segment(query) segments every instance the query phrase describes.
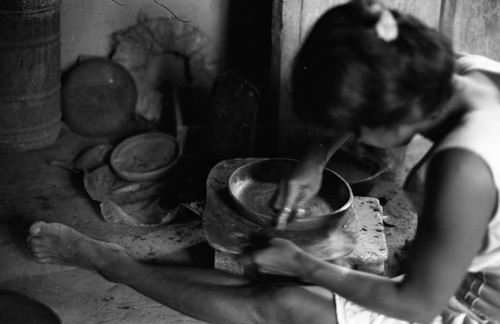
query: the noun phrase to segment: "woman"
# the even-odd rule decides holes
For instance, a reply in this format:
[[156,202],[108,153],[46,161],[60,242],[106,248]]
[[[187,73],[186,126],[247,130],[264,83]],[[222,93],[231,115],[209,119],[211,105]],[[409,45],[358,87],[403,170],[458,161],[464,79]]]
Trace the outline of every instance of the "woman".
[[[450,46],[443,36],[412,19],[382,9],[374,3],[367,11],[353,10],[348,6],[328,12],[317,23],[298,56],[294,73],[294,93],[298,116],[338,132],[355,133],[359,142],[381,148],[390,148],[406,144],[418,133],[436,143],[423,161],[410,174],[405,186],[418,206],[420,220],[406,275],[397,283],[311,262],[297,262],[292,258],[278,265],[272,250],[259,252],[253,257],[263,271],[297,276],[329,289],[351,301],[376,312],[411,321],[429,322],[444,308],[457,290],[458,305],[467,307],[475,313],[469,317],[479,321],[483,318],[500,320],[500,213],[498,209],[498,186],[500,179],[500,151],[496,142],[500,139],[500,91],[500,64],[484,58],[465,56],[457,59],[458,74],[454,74],[454,56]],[[340,143],[331,140],[326,144],[320,145],[310,152],[287,181],[283,182],[275,207],[281,210],[283,219],[293,212],[301,212],[305,203],[317,192],[322,168]],[[344,303],[346,312],[362,313],[361,309],[337,297],[337,306]],[[378,19],[373,29],[369,30],[370,19]]]
[[[298,115],[323,130],[328,139],[311,150],[281,187],[276,204],[285,220],[291,213],[300,212],[319,187],[324,164],[343,141],[353,133],[360,142],[378,147],[392,147],[408,143],[416,133],[434,140],[435,144],[428,156],[420,221],[404,277],[393,279],[352,270],[316,259],[287,240],[272,239],[269,247],[249,253],[241,259],[256,264],[262,272],[298,277],[311,285],[301,285],[287,283],[259,284],[215,270],[143,264],[131,259],[120,246],[94,240],[60,224],[34,223],[30,229],[30,242],[33,255],[39,262],[75,265],[100,273],[107,279],[125,284],[174,309],[207,322],[222,323],[473,323],[500,322],[500,213],[499,209],[500,155],[495,142],[500,138],[500,74],[480,69],[468,69],[462,76],[454,73],[455,57],[447,39],[414,18],[384,9],[374,2],[354,1],[331,9],[320,18],[301,49],[294,68],[293,87]],[[413,180],[408,181],[408,188],[418,189],[419,172],[413,172]]]

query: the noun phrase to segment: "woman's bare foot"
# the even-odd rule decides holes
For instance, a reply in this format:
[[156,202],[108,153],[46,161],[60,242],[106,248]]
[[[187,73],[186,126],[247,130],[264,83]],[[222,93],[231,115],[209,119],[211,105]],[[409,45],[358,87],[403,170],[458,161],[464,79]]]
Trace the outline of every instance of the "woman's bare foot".
[[121,271],[125,268],[124,266],[134,262],[128,255],[122,247],[116,244],[98,241],[78,232],[63,224],[55,223],[35,222],[30,228],[28,242],[34,258],[38,262],[45,264],[55,264],[71,266],[75,266],[84,269],[98,272],[111,280],[117,280]]

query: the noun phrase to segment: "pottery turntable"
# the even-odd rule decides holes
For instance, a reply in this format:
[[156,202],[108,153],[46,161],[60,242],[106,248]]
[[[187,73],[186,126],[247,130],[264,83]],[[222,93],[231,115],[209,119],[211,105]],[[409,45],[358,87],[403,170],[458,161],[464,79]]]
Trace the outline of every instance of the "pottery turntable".
[[[235,180],[234,174],[238,173],[242,167],[262,165],[275,159],[266,159],[248,158],[225,160],[212,167],[207,179],[207,193],[205,207],[203,214],[203,225],[207,240],[216,251],[215,258],[215,267],[235,274],[251,277],[258,275],[252,268],[243,266],[237,262],[237,255],[249,247],[256,246],[263,237],[279,237],[288,239],[318,258],[331,262],[340,263],[364,271],[380,274],[384,274],[384,262],[387,258],[387,249],[382,219],[382,208],[377,198],[354,196],[348,188],[347,195],[339,200],[341,205],[333,206],[328,216],[320,217],[309,222],[293,219],[284,230],[277,230],[275,220],[265,217],[267,206],[263,210],[244,208],[235,199],[235,181],[243,183],[248,179],[240,178]],[[329,195],[346,194],[342,189],[342,178],[333,172],[329,177],[325,171],[324,181],[335,181],[329,185],[337,189]],[[262,172],[257,170],[254,176],[261,182],[273,182],[277,176],[271,172]],[[287,169],[286,164],[293,160],[279,159],[280,165],[276,169]],[[323,184],[322,188],[328,185]]]

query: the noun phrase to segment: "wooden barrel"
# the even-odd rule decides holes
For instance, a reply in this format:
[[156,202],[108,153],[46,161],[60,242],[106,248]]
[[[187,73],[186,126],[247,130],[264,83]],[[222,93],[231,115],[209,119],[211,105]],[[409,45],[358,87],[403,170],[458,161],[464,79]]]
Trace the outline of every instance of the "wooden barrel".
[[1,0],[0,5],[0,70],[2,74],[0,78],[0,152],[24,151],[33,150],[45,147],[56,141],[61,126],[60,91],[60,10],[61,0]]

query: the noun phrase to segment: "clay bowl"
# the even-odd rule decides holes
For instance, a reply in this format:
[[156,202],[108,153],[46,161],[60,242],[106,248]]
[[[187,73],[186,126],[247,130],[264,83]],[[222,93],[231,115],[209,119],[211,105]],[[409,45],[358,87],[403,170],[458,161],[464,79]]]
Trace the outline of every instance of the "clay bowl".
[[[276,226],[277,214],[270,205],[272,201],[280,180],[291,171],[293,167],[298,161],[291,159],[267,159],[247,164],[235,170],[230,176],[228,186],[230,195],[238,212],[252,221],[262,226]],[[330,170],[325,169],[321,188],[319,192],[306,207],[306,212],[304,216],[291,218],[285,230],[293,231],[315,229],[327,226],[332,220],[342,216],[352,204],[353,194],[348,183],[338,174]]]
[[326,168],[335,172],[338,174],[348,182],[355,196],[367,196],[370,192],[380,177],[386,170],[386,169],[373,159],[366,157],[359,157],[351,153],[344,151],[337,151],[330,161],[326,164]]
[[116,146],[111,153],[110,162],[113,169],[118,175],[121,178],[128,181],[150,181],[159,179],[166,175],[176,164],[180,155],[180,150],[179,145],[175,138],[168,134],[160,132],[150,132],[133,136],[126,139]]

